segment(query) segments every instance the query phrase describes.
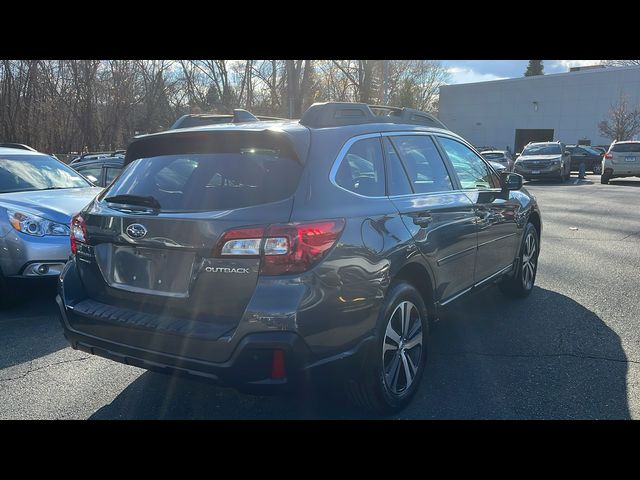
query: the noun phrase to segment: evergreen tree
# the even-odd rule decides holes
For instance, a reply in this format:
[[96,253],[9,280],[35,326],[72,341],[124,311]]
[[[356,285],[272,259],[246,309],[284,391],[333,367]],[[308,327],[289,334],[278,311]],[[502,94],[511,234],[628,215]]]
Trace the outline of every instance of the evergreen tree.
[[525,72],[523,76],[527,76],[544,75],[544,69],[543,60],[529,60],[529,63]]

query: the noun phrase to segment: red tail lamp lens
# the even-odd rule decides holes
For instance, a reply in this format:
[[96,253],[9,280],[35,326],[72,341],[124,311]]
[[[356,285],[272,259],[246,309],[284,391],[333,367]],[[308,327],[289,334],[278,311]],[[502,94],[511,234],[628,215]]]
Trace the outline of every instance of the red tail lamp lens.
[[335,244],[344,228],[345,223],[344,219],[337,219],[308,223],[300,223],[281,225],[273,225],[268,228],[265,234],[266,238],[286,239],[288,244],[288,253],[265,254],[261,266],[261,274],[270,275],[277,275],[304,272],[319,262],[324,256]]

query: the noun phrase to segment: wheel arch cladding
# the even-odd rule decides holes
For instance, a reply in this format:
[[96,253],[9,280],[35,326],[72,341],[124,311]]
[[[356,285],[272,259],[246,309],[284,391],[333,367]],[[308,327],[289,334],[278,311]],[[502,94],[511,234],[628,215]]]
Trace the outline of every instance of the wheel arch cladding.
[[435,312],[435,304],[434,291],[430,275],[426,267],[418,263],[413,262],[403,266],[392,279],[394,281],[405,281],[415,287],[421,295],[426,305],[430,318]]

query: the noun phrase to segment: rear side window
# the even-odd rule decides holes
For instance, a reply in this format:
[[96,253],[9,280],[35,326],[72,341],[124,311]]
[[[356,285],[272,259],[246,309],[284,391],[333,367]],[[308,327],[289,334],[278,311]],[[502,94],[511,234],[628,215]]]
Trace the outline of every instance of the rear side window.
[[101,178],[102,174],[102,165],[93,166],[82,168],[78,168],[77,171],[87,178],[96,185],[100,185]]
[[379,137],[360,140],[354,143],[342,160],[335,176],[335,180],[338,185],[350,191],[366,196],[385,196],[385,177],[383,160],[381,147]]
[[416,193],[428,193],[452,190],[452,184],[450,178],[443,161],[431,137],[423,135],[412,135],[408,136],[396,136],[390,137],[391,141],[399,154],[412,186]]
[[259,148],[247,144],[234,150],[217,153],[191,153],[155,156],[136,160],[129,165],[125,172],[117,178],[104,197],[120,195],[153,196],[160,204],[160,210],[168,212],[225,210],[252,206],[282,200],[292,195],[296,188],[303,168],[298,161],[277,149]]
[[618,144],[614,144],[611,148],[610,152],[629,153],[640,153],[640,143],[620,143]]
[[122,169],[120,168],[111,167],[106,169],[105,178],[105,185],[109,185],[120,173]]

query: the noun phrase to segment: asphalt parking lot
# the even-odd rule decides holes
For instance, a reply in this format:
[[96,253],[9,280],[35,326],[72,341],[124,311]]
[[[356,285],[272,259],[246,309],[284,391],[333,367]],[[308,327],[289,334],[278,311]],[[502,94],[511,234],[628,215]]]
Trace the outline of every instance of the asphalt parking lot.
[[[422,385],[412,404],[396,418],[423,419],[640,419],[640,203],[640,179],[613,180],[610,185],[601,185],[597,175],[578,182],[574,174],[566,184],[529,182],[525,187],[536,196],[542,210],[544,226],[536,289],[526,300],[505,300],[495,287],[452,305],[435,327],[430,338],[430,356]],[[360,411],[316,397],[261,397],[246,395],[195,380],[152,373],[69,349],[57,319],[53,290],[42,290],[26,304],[0,313],[0,419],[243,419],[366,418]]]

